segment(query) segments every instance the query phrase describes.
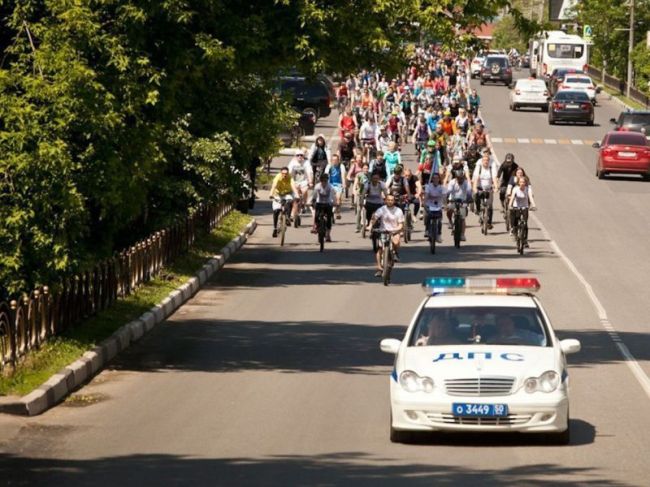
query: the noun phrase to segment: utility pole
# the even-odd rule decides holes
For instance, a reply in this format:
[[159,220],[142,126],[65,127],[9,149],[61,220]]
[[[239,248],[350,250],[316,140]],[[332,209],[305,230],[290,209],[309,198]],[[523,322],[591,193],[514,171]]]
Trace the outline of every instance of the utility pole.
[[633,74],[632,55],[634,47],[634,20],[635,0],[630,0],[630,13],[629,36],[628,52],[627,69],[627,77],[626,96],[630,99],[630,92],[633,80]]

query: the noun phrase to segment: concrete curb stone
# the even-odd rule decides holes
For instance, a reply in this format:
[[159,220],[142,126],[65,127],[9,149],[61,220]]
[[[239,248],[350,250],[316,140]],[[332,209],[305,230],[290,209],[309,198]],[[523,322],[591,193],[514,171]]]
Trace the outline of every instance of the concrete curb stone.
[[172,292],[161,302],[135,320],[123,326],[92,350],[85,352],[82,357],[67,366],[30,393],[14,401],[4,403],[0,405],[0,412],[30,416],[39,415],[59,403],[69,394],[83,385],[106,366],[115,356],[167,318],[177,309],[194,296],[203,284],[213,276],[237,250],[241,248],[257,227],[257,222],[253,219],[238,236],[234,238],[222,249],[222,253],[211,258],[194,277]]

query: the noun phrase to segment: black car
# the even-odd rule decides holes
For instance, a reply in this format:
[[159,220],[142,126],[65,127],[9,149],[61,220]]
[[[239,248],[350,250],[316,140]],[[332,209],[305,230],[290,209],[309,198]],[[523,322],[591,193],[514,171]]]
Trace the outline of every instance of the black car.
[[555,68],[552,72],[547,81],[549,92],[553,95],[558,91],[558,87],[564,80],[567,74],[573,75],[580,74],[586,74],[582,70],[574,68]]
[[318,118],[327,116],[331,113],[332,107],[336,99],[335,92],[333,86],[321,77],[311,80],[304,77],[294,77],[284,77],[280,79],[280,89],[281,93],[290,93],[292,106],[301,113],[312,113],[316,121]]
[[594,125],[594,107],[586,92],[573,90],[563,90],[555,94],[549,103],[548,114],[548,121],[551,126],[559,121],[584,122],[588,125]]
[[613,118],[609,121],[615,125],[615,130],[620,131],[627,131],[642,132],[648,137],[650,133],[650,111],[627,111],[620,114],[617,120]]
[[483,85],[487,82],[501,82],[508,86],[512,85],[512,69],[508,57],[505,55],[488,55],[485,59],[482,66],[480,74],[480,84]]

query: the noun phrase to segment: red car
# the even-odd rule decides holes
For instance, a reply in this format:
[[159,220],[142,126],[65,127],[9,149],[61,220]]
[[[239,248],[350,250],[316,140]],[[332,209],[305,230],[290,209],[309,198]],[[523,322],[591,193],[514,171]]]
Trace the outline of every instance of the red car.
[[650,147],[644,133],[630,132],[610,131],[604,136],[602,143],[595,142],[592,147],[599,149],[599,153],[596,171],[596,174],[599,179],[603,179],[607,173],[639,174],[646,180],[650,180]]

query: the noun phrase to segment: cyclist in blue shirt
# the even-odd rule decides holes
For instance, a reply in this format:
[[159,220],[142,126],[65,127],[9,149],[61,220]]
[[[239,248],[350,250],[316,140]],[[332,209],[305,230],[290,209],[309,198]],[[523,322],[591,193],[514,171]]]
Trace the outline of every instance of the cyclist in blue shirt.
[[331,163],[326,166],[324,173],[329,176],[329,183],[335,191],[335,216],[337,220],[341,218],[340,210],[342,201],[343,193],[345,187],[346,173],[345,167],[340,163],[340,159],[338,155],[334,154],[331,158]]

